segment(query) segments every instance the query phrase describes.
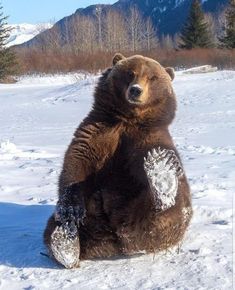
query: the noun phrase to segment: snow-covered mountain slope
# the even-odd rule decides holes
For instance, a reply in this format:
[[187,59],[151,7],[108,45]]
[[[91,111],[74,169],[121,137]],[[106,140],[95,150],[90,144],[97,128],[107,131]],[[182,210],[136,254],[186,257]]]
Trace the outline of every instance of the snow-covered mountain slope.
[[49,23],[37,24],[33,24],[24,23],[20,24],[13,24],[9,26],[13,29],[12,30],[10,33],[10,37],[7,42],[7,46],[11,46],[21,44],[28,41],[34,37],[41,32],[47,29],[51,28],[52,25]]
[[178,110],[176,120],[170,129],[182,157],[192,190],[194,217],[180,249],[153,255],[147,255],[125,258],[82,262],[80,269],[68,270],[63,269],[41,254],[45,249],[42,242],[42,234],[47,219],[52,212],[56,201],[57,180],[62,165],[63,155],[76,127],[90,109],[92,101],[92,95],[97,76],[74,75],[46,76],[39,81],[38,77],[22,78],[18,83],[10,85],[0,85],[0,243],[0,290],[36,289],[90,289],[147,290],[159,289],[225,290],[232,289],[232,245],[233,241],[232,230],[232,197],[235,192],[235,73],[229,70],[205,74],[187,74],[177,73],[174,85],[178,100]]

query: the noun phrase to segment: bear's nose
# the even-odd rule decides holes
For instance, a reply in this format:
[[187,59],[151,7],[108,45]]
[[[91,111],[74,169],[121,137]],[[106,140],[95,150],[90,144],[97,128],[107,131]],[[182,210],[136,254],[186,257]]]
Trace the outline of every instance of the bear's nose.
[[129,93],[132,98],[137,98],[142,94],[143,90],[139,85],[134,85],[130,88]]

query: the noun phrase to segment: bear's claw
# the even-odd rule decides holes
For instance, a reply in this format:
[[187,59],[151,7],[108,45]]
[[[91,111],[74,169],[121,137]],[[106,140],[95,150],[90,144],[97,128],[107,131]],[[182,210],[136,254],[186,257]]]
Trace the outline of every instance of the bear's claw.
[[55,221],[56,221],[61,224],[62,227],[66,228],[67,233],[70,238],[75,238],[78,232],[78,228],[81,223],[82,225],[86,216],[86,211],[83,199],[79,194],[79,189],[77,184],[73,184],[67,188],[66,189],[64,194],[63,195],[59,200],[56,206],[55,213],[54,212]]
[[149,183],[151,189],[153,193],[153,197],[156,209],[156,210],[161,211],[165,210],[171,207],[175,204],[175,198],[177,194],[178,186],[178,180],[184,173],[181,165],[179,160],[175,154],[173,150],[162,149],[159,147],[148,152],[147,158],[144,158],[144,167]]

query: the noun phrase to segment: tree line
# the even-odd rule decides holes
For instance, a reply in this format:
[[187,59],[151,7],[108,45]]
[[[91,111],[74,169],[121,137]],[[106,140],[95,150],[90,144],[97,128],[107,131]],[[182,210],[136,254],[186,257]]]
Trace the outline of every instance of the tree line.
[[102,6],[97,6],[94,16],[83,16],[78,14],[73,16],[72,21],[64,20],[62,32],[56,25],[51,29],[38,41],[39,45],[42,50],[48,49],[57,50],[63,50],[72,51],[76,53],[83,52],[87,52],[104,51],[108,52],[119,51],[130,51],[151,50],[157,47],[159,42],[157,35],[157,32],[150,18],[145,19],[137,8],[136,6],[130,8],[130,10],[126,17],[121,13],[115,10],[102,11]]
[[[183,49],[204,48],[211,48],[215,47],[232,49],[235,48],[235,0],[229,0],[229,4],[225,12],[225,20],[221,27],[222,32],[222,36],[216,37],[215,25],[213,20],[209,16],[204,14],[199,0],[194,0],[192,3],[188,18],[180,34],[179,48]],[[219,23],[216,25],[219,26]]]
[[[157,49],[161,49],[165,51],[172,50],[188,50],[202,48],[211,48],[215,47],[231,49],[235,48],[235,0],[230,0],[225,12],[225,16],[222,20],[214,19],[209,15],[203,12],[200,0],[193,0],[187,20],[180,33],[174,36],[166,35],[158,36],[159,34],[154,26],[150,17],[144,18],[136,6],[132,6],[129,11],[124,14],[115,10],[102,11],[102,6],[97,6],[94,16],[83,16],[75,14],[70,22],[64,21],[63,33],[58,29],[58,25],[54,25],[47,33],[38,37],[37,53],[40,52],[51,56],[51,61],[56,58],[56,54],[61,57],[64,54],[75,56],[73,55],[93,55],[100,52],[107,53],[112,53],[118,51],[122,51],[130,54],[137,52],[150,53]],[[6,42],[9,37],[10,29],[6,26],[8,18],[3,15],[3,8],[0,6],[0,80],[13,72],[16,66],[16,59],[12,49],[6,48]],[[38,62],[36,52],[32,49],[28,48],[17,54],[20,62],[22,58],[26,62],[29,60]],[[216,30],[220,27],[220,33]],[[217,37],[218,33],[221,36]]]
[[0,6],[0,81],[4,79],[15,72],[16,64],[16,59],[14,54],[12,50],[11,49],[6,47],[7,40],[9,39],[11,29],[7,25],[7,18],[9,17],[4,16],[3,12],[3,8],[4,7]]

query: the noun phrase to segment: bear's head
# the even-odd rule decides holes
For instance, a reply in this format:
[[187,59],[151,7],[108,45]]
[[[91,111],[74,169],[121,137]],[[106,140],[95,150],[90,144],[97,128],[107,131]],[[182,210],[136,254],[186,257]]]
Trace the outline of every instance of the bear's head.
[[141,123],[147,125],[168,125],[174,118],[176,107],[176,101],[171,82],[174,78],[174,70],[171,68],[164,68],[155,60],[139,55],[132,56],[127,58],[120,54],[116,54],[113,59],[113,66],[104,72],[100,80],[96,89],[95,100],[95,107],[101,110],[112,118],[127,120],[129,122],[134,120],[138,123]]

